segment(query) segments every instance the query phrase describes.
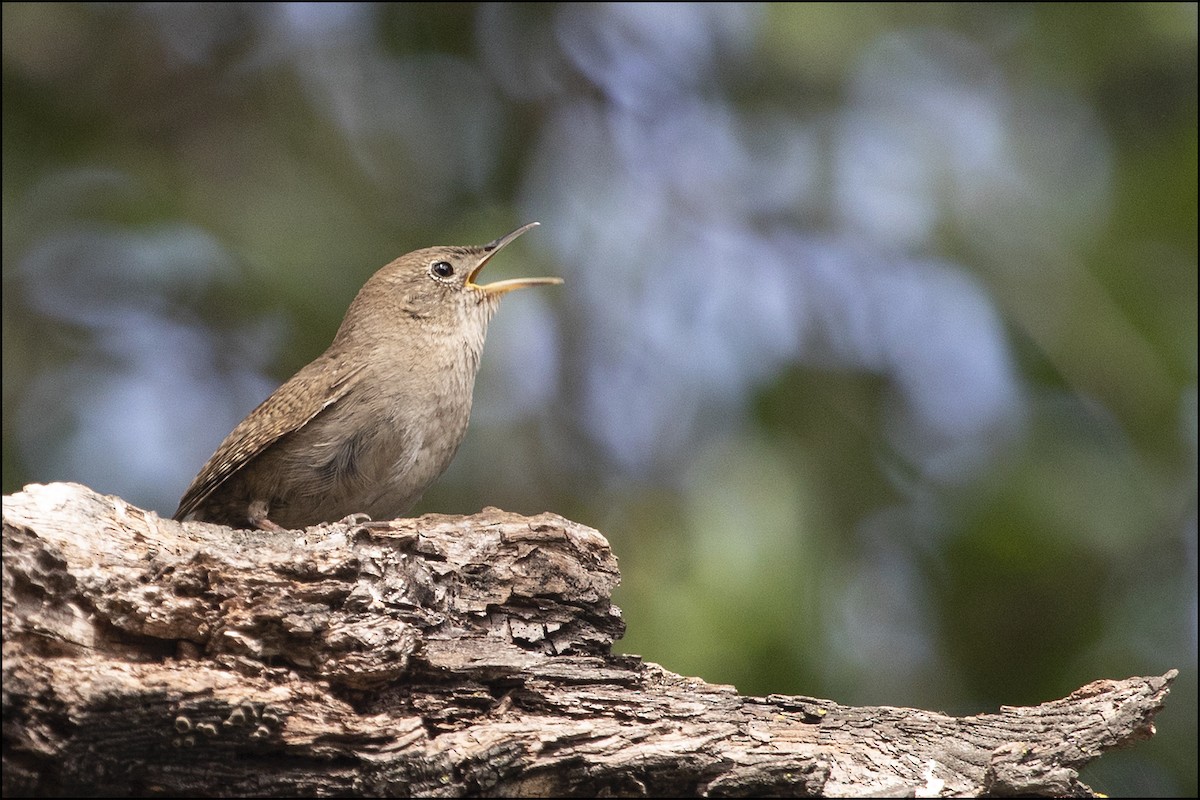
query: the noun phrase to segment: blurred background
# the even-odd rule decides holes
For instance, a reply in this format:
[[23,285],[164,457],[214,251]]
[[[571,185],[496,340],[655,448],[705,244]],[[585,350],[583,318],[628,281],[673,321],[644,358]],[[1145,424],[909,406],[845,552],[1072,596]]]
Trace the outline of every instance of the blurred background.
[[621,560],[626,652],[746,693],[805,693],[853,704],[913,705],[964,714],[1054,699],[1093,679],[1183,670],[1152,741],[1105,757],[1082,777],[1109,795],[1195,795],[1197,753],[1197,5],[1095,5],[7,4],[3,7],[3,488],[70,479],[170,515],[186,485],[228,431],[273,388],[326,348],[349,302],[370,273],[403,252],[434,244],[482,244],[532,219],[543,224],[488,267],[489,278],[560,274],[566,285],[508,295],[489,332],[470,433],[453,466],[414,512],[553,511],[602,530]]

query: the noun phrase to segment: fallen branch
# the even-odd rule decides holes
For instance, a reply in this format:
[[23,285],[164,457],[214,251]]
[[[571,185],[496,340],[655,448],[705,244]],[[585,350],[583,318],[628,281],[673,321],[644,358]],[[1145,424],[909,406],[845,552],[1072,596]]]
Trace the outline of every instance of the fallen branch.
[[4,499],[4,793],[17,794],[577,796],[616,795],[1093,795],[1077,771],[1107,749],[1154,734],[1152,722],[1176,674],[1091,683],[1059,701],[962,718],[914,709],[846,706],[801,696],[749,697],[609,651],[625,627],[610,598],[619,578],[616,560],[600,533],[552,514],[524,517],[489,508],[470,517],[431,516],[382,524],[325,526],[287,534],[241,532],[202,523],[175,523],[75,484],[34,485]]

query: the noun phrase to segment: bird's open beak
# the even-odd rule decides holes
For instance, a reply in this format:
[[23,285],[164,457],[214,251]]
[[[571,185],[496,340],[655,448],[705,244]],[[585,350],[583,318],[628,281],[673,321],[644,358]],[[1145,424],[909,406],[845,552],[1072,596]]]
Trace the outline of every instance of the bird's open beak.
[[484,254],[478,263],[470,273],[466,283],[468,287],[480,290],[490,295],[498,296],[513,290],[532,286],[545,285],[554,285],[564,283],[561,278],[544,277],[540,278],[521,278],[504,280],[482,285],[474,283],[475,279],[488,261],[503,248],[526,232],[540,224],[536,221],[523,226],[504,236],[488,244],[483,246]]

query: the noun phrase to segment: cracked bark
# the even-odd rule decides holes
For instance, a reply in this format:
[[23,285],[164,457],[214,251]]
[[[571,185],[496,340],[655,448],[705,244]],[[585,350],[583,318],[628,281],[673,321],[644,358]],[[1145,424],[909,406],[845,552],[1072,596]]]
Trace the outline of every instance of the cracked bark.
[[1107,749],[1149,736],[1175,674],[1091,683],[1059,701],[962,718],[902,707],[846,707],[828,700],[797,696],[750,697],[609,650],[625,627],[610,595],[619,580],[616,560],[600,533],[550,513],[526,518],[491,508],[469,517],[435,515],[368,526],[331,525],[285,534],[250,533],[199,523],[179,524],[74,484],[33,485],[3,500],[4,794],[530,796],[660,795],[675,796],[1049,795],[1092,796],[1077,771]]

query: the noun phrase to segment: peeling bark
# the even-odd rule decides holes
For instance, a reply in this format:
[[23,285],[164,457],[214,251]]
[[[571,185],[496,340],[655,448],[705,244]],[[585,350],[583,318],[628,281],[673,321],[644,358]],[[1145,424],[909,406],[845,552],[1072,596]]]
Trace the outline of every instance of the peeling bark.
[[671,796],[1092,795],[1077,771],[1107,749],[1154,734],[1152,722],[1176,674],[1091,683],[1059,701],[962,718],[914,709],[847,706],[802,696],[749,697],[609,650],[625,627],[610,596],[619,579],[616,560],[600,533],[552,514],[524,517],[490,508],[470,517],[432,515],[396,522],[322,526],[283,534],[243,532],[201,523],[176,523],[74,484],[34,485],[3,499],[4,794],[528,796],[663,795]]

